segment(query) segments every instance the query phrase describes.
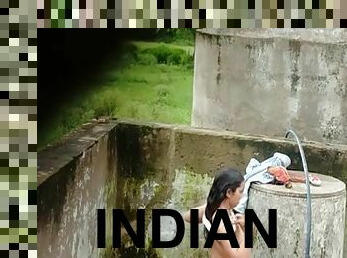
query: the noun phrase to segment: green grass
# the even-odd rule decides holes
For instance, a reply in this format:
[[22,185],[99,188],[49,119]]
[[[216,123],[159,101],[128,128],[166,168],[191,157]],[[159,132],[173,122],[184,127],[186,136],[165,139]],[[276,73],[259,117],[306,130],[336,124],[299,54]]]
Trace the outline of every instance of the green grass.
[[166,123],[175,123],[190,124],[191,102],[192,94],[191,90],[192,80],[192,76],[191,72],[179,67],[162,64],[157,64],[152,66],[140,65],[134,65],[129,68],[117,73],[114,81],[103,89],[114,96],[117,102],[118,109],[116,108],[115,113],[116,117],[125,118],[131,117],[143,121],[158,121]]
[[48,144],[54,144],[66,134],[92,119],[103,116],[121,118],[129,118],[141,121],[150,121],[179,124],[190,124],[192,103],[193,67],[193,46],[178,46],[170,44],[151,42],[134,42],[124,55],[124,64],[122,69],[117,68],[111,69],[104,73],[100,84],[96,85],[76,96],[53,116],[49,125],[40,131],[38,146],[39,151]]

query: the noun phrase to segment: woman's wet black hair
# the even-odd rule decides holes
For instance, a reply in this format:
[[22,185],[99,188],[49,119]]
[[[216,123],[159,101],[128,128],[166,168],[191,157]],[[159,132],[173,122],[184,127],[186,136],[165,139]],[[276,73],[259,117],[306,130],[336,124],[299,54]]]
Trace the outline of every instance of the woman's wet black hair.
[[233,193],[240,186],[244,179],[240,172],[233,169],[229,169],[218,172],[215,177],[208,196],[207,199],[207,203],[205,211],[205,215],[208,220],[212,223],[212,217],[215,212],[226,197],[227,191],[230,189]]

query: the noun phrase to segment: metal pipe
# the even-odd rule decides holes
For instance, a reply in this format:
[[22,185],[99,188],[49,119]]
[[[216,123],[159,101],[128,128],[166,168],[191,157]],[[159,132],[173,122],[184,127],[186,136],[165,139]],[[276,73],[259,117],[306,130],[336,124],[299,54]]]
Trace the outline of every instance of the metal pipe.
[[311,232],[311,216],[312,218],[311,209],[311,202],[310,185],[308,171],[307,164],[303,148],[302,147],[301,143],[296,133],[292,130],[288,130],[285,135],[285,139],[286,138],[291,134],[293,135],[297,143],[298,144],[302,162],[306,180],[307,199],[306,220],[306,226],[305,247],[305,258],[310,258],[310,252]]

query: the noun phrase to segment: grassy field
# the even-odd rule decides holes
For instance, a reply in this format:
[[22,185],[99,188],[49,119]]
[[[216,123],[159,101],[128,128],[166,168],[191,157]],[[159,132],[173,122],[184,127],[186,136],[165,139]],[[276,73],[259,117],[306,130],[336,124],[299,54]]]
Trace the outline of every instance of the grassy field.
[[109,69],[97,85],[74,97],[72,101],[56,112],[49,124],[40,134],[38,145],[39,151],[49,144],[54,144],[64,135],[70,132],[94,118],[103,117],[130,118],[142,121],[151,121],[180,124],[190,124],[192,103],[193,67],[193,60],[194,46],[177,45],[170,43],[148,42],[131,42],[124,53],[122,68]]

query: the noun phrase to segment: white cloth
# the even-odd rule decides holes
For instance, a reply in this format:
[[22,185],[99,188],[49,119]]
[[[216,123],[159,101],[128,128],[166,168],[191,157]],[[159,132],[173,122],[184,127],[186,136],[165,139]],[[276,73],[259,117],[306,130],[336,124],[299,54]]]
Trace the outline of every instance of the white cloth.
[[273,176],[267,172],[267,168],[271,166],[282,166],[287,168],[291,163],[290,159],[287,155],[280,153],[276,152],[272,157],[260,163],[257,159],[252,158],[246,168],[246,173],[244,177],[245,181],[245,185],[244,189],[243,194],[238,205],[234,208],[237,212],[244,213],[247,206],[248,198],[248,193],[250,185],[254,182],[261,183],[269,183],[275,180]]

